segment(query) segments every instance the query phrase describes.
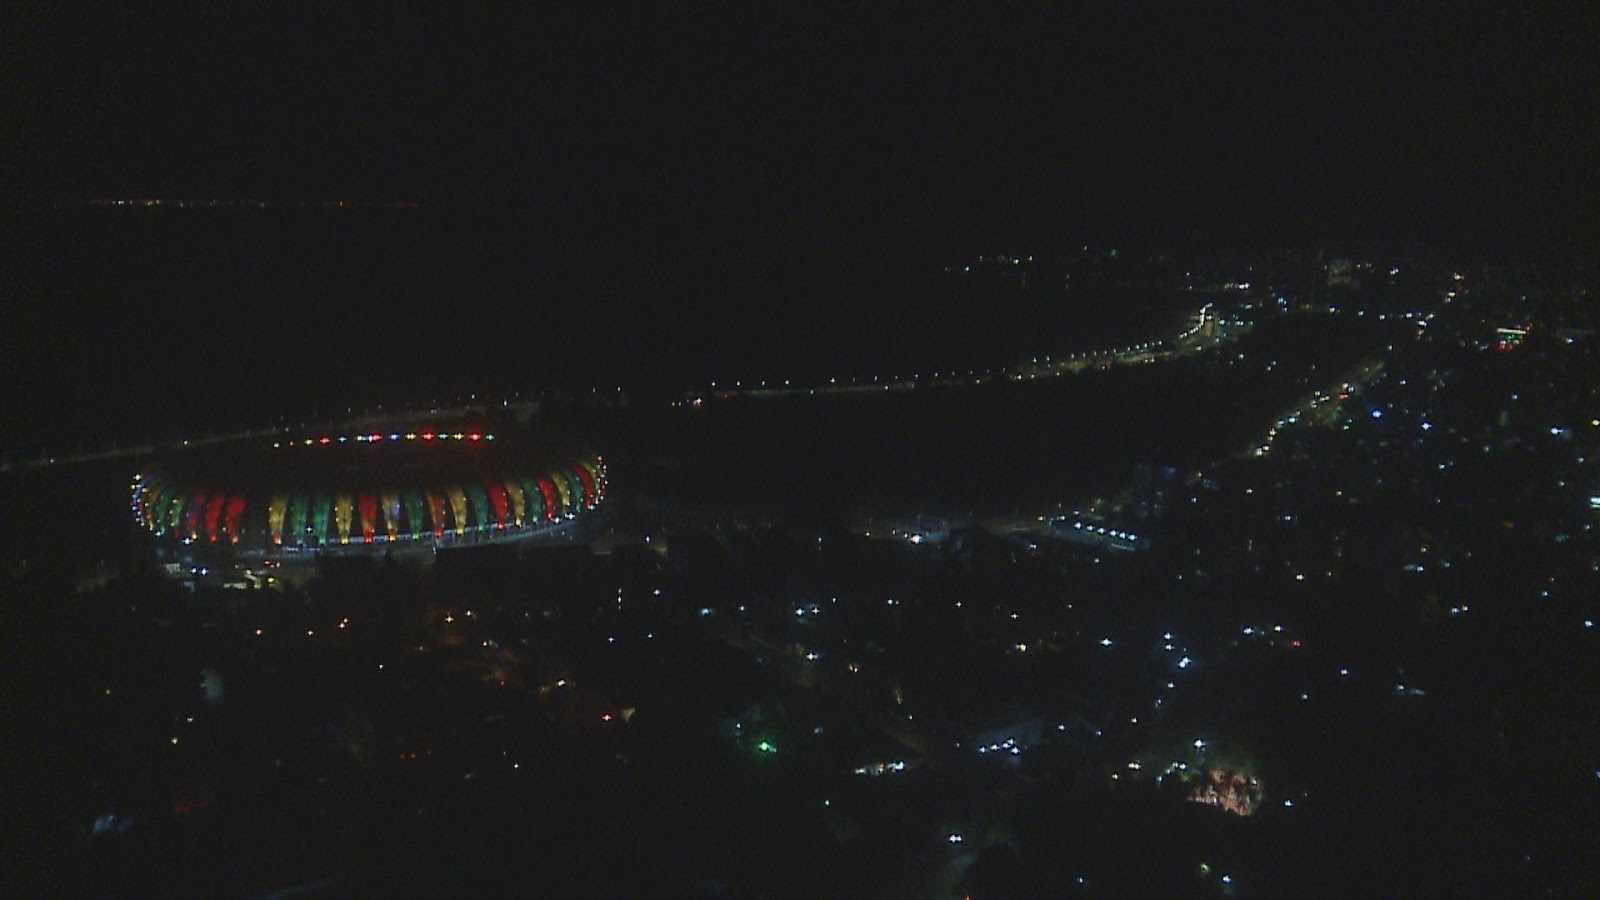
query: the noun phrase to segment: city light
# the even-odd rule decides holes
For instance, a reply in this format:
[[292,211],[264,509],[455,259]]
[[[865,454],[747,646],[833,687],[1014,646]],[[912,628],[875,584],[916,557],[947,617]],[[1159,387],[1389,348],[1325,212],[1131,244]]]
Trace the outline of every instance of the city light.
[[[139,567],[84,563],[61,591],[101,600],[149,659],[201,659],[229,678],[229,700],[198,693],[180,668],[172,696],[158,701],[88,682],[93,703],[117,714],[81,716],[87,731],[142,716],[128,747],[160,761],[158,792],[257,793],[281,782],[361,804],[363,786],[414,780],[432,797],[476,777],[488,792],[532,745],[529,778],[573,785],[538,796],[602,797],[618,820],[656,812],[608,783],[689,771],[696,790],[793,794],[834,844],[924,855],[941,838],[952,848],[946,889],[981,848],[1025,838],[1013,865],[1046,895],[1061,894],[1082,861],[1028,870],[1072,838],[1014,818],[1073,785],[1093,788],[1095,813],[1114,834],[1155,815],[1192,847],[1218,847],[1217,816],[1174,814],[1179,797],[1236,814],[1334,804],[1331,816],[1295,814],[1295,859],[1338,865],[1321,832],[1418,798],[1398,789],[1375,799],[1313,793],[1350,744],[1316,735],[1350,735],[1379,769],[1419,774],[1423,786],[1498,767],[1505,743],[1545,775],[1517,788],[1536,800],[1586,798],[1594,783],[1565,759],[1580,721],[1537,723],[1496,710],[1583,711],[1582,656],[1600,619],[1588,590],[1600,492],[1593,476],[1594,433],[1560,426],[1594,415],[1592,395],[1559,380],[1595,348],[1584,317],[1560,318],[1558,300],[1519,303],[1520,285],[1470,291],[1423,335],[1335,272],[1372,279],[1388,261],[1333,263],[1310,255],[1194,267],[1150,261],[1137,282],[1185,290],[1181,342],[1116,339],[1073,349],[1072,304],[993,368],[926,352],[919,375],[850,374],[832,355],[805,360],[812,373],[759,371],[643,390],[619,416],[604,396],[548,394],[523,411],[317,414],[181,451],[178,438],[158,438],[150,465],[133,475],[112,526],[151,550]],[[583,447],[557,430],[589,424],[630,451],[621,511],[586,517],[606,494],[605,462],[588,451],[527,460],[528,447]],[[1562,331],[1501,357],[1486,324],[1532,307]],[[43,648],[32,657],[59,672],[120,642],[115,628],[97,628],[62,662]],[[1071,265],[1006,273],[1057,282],[1018,310],[1050,307]],[[1198,867],[1214,894],[1234,883],[1232,851]],[[1495,680],[1488,703],[1458,703],[1508,662],[1536,678]],[[1119,368],[1156,360],[1147,408]],[[1087,434],[1102,409],[1129,409],[1126,434]],[[133,589],[153,565],[176,581],[160,595]],[[1507,855],[1541,846],[1536,822],[1508,838]],[[36,588],[20,552],[5,573],[26,595]],[[927,813],[920,822],[880,814],[884,802]],[[872,426],[851,432],[830,411],[844,407]],[[231,827],[231,803],[192,821]],[[1196,887],[1193,855],[1179,855],[1178,879]],[[40,605],[87,619],[97,605]],[[1433,735],[1427,724],[1442,714],[1463,726]],[[181,648],[214,627],[199,658]],[[1371,742],[1400,722],[1405,741]],[[1096,254],[1096,278],[1122,277]],[[1479,813],[1459,802],[1431,816]],[[1451,743],[1456,731],[1500,738]],[[509,532],[524,544],[483,548]],[[1141,865],[1161,848],[1128,849]],[[117,785],[96,796],[144,796]],[[994,297],[973,293],[975,318]],[[333,804],[334,826],[357,820]]]

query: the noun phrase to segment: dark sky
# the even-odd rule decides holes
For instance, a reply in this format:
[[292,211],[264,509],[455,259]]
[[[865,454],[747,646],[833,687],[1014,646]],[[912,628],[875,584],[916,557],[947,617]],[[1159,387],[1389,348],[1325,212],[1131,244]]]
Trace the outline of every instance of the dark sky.
[[752,247],[801,235],[841,242],[882,236],[982,242],[1148,234],[1170,243],[1216,235],[1586,249],[1597,218],[1600,17],[1591,2],[1562,8],[1517,3],[1478,13],[1472,4],[1279,5],[1276,12],[1226,5],[1110,4],[1094,13],[992,4],[792,7],[576,4],[566,13],[519,12],[501,17],[378,15],[367,9],[306,17],[231,3],[155,18],[134,4],[111,4],[92,14],[22,9],[8,45],[5,193],[31,201],[134,195],[413,199],[562,222],[622,241],[702,230],[744,234]]
[[[1281,246],[1592,261],[1599,224],[1600,3],[1564,7],[1511,2],[1484,13],[1471,4],[1281,5],[1274,13],[1225,4],[1108,4],[1084,14],[1073,4],[569,4],[563,13],[521,9],[498,18],[378,14],[362,3],[315,15],[285,14],[278,3],[197,5],[185,15],[154,16],[140,4],[6,5],[0,131],[0,225],[23,224],[0,248],[0,420],[32,423],[42,444],[359,405],[546,384],[649,384],[1008,362],[1016,352],[1061,352],[1070,333],[999,334],[984,305],[927,286],[942,266],[989,252],[1040,252],[1084,242],[1184,251]],[[62,213],[57,206],[99,197],[424,201],[425,214]],[[1125,315],[1118,303],[1073,297],[1073,317]]]

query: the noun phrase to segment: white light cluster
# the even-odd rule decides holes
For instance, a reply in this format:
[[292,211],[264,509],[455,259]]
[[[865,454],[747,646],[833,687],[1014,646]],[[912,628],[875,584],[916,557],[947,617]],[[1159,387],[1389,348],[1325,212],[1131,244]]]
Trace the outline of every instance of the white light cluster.
[[978,747],[979,754],[1008,752],[1013,756],[1020,755],[1021,749],[1014,738],[1008,737],[1004,741]]

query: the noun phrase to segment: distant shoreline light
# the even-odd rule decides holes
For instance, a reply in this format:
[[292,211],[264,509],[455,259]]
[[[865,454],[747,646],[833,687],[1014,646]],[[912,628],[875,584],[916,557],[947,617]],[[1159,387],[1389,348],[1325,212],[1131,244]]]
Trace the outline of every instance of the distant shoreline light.
[[161,208],[184,209],[354,209],[380,210],[423,209],[427,204],[418,201],[337,200],[268,201],[243,198],[175,198],[141,197],[136,198],[95,198],[81,202],[64,202],[56,204],[58,208]]

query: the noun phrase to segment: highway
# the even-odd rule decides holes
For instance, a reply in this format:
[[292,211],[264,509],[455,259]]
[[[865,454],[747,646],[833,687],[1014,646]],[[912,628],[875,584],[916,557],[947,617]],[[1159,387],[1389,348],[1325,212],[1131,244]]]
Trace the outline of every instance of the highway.
[[[373,427],[399,420],[458,419],[474,410],[481,410],[485,404],[463,404],[450,407],[433,407],[417,410],[376,413],[335,423],[317,425],[275,426],[251,428],[197,438],[179,439],[161,443],[150,443],[57,454],[21,460],[0,460],[0,473],[66,466],[123,459],[146,460],[157,454],[247,441],[307,437],[314,435],[351,435],[366,434]],[[537,403],[502,401],[502,407],[519,414],[537,412]]]
[[790,382],[761,381],[751,384],[736,382],[731,386],[714,382],[707,388],[689,391],[677,405],[694,407],[703,404],[707,399],[766,398],[890,393],[914,390],[921,387],[957,387],[982,385],[998,381],[1016,382],[1066,376],[1092,369],[1107,369],[1117,366],[1154,363],[1159,360],[1190,355],[1215,347],[1236,336],[1214,328],[1206,335],[1206,326],[1218,321],[1212,303],[1207,303],[1196,312],[1193,326],[1170,339],[1160,339],[1114,348],[1077,353],[1058,359],[1047,356],[1034,358],[1006,369],[977,371],[934,372],[929,375],[834,379],[822,384],[795,385]]

